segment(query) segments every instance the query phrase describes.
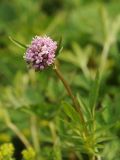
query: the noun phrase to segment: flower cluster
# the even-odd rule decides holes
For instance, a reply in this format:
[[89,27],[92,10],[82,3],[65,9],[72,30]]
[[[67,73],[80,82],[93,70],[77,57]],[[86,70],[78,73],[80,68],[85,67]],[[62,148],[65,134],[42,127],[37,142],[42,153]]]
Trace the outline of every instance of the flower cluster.
[[54,63],[55,58],[55,54],[57,47],[57,42],[52,40],[50,37],[45,36],[43,37],[39,36],[35,36],[35,39],[34,37],[31,43],[28,47],[26,53],[24,54],[24,58],[29,66],[30,67],[34,68],[37,72],[37,70],[42,70],[47,67]]
[[36,155],[35,151],[31,148],[29,148],[27,149],[23,151],[22,150],[23,159],[26,160],[34,160],[36,156]]
[[13,160],[13,157],[12,159],[14,152],[14,147],[11,143],[7,143],[0,146],[0,160],[6,160],[4,159],[8,160],[7,159]]

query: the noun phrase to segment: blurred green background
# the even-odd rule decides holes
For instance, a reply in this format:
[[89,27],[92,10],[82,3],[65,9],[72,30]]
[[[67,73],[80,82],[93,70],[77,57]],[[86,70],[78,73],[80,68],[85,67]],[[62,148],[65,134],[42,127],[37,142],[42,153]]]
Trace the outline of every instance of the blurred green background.
[[[39,137],[43,152],[42,151],[42,156],[49,160],[52,151],[51,146],[52,142],[51,134],[49,128],[49,122],[54,122],[58,117],[58,112],[61,110],[60,105],[61,100],[64,99],[69,100],[60,81],[58,80],[51,69],[46,70],[40,73],[35,73],[28,70],[23,59],[24,50],[16,46],[9,40],[8,35],[25,44],[29,44],[33,36],[38,35],[47,35],[56,40],[62,35],[64,50],[58,58],[59,60],[59,65],[65,77],[71,86],[74,92],[80,94],[85,98],[86,100],[90,92],[91,84],[94,80],[95,74],[101,64],[101,56],[106,47],[107,57],[104,67],[103,81],[100,90],[100,95],[97,110],[102,110],[101,114],[97,115],[98,122],[104,125],[110,124],[109,132],[116,137],[115,139],[105,145],[103,152],[103,160],[120,160],[120,31],[120,0],[0,0],[0,143],[6,143],[4,142],[12,141],[16,147],[16,155],[20,156],[20,151],[25,147],[18,139],[14,133],[8,128],[11,128],[3,112],[5,111],[9,116],[10,121],[14,122],[31,142],[30,127],[32,114],[35,113],[36,117],[39,118]],[[69,159],[69,151],[63,150],[63,155]],[[56,129],[60,129],[56,123]]]

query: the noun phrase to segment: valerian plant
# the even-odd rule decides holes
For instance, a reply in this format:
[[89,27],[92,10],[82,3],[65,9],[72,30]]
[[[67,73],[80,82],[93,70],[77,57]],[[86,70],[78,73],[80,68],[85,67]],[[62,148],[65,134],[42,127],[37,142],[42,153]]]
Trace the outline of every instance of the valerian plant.
[[[74,95],[71,89],[69,84],[64,77],[60,70],[58,66],[58,62],[57,57],[62,49],[61,38],[58,42],[47,36],[35,36],[31,41],[30,45],[25,45],[11,38],[12,42],[20,46],[26,50],[23,57],[26,62],[29,69],[33,68],[32,69],[38,72],[42,72],[49,67],[53,70],[62,83],[68,95],[71,99],[71,102],[62,100],[61,107],[60,119],[57,119],[58,127],[59,132],[57,136],[56,129],[53,123],[49,124],[54,141],[54,154],[53,159],[58,160],[62,160],[62,148],[71,150],[73,159],[77,159],[74,157],[79,157],[79,159],[82,159],[80,153],[86,154],[90,160],[101,160],[101,152],[104,147],[104,143],[108,141],[113,137],[107,132],[107,128],[102,126],[96,121],[96,109],[99,93],[99,91],[102,79],[99,68],[96,73],[96,77],[93,84],[91,86],[90,92],[89,96],[86,102],[82,97],[82,96],[78,94]],[[29,156],[27,152],[23,152],[24,158],[26,160],[33,160]],[[36,150],[38,146],[35,138],[35,142]],[[66,115],[64,117],[62,112]],[[38,152],[39,154],[39,149]]]

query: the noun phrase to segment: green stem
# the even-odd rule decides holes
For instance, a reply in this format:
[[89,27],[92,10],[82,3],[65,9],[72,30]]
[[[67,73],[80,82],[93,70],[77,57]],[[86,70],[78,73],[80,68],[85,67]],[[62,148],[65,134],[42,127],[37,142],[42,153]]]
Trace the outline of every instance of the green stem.
[[14,132],[23,143],[26,147],[27,148],[31,147],[31,145],[27,139],[24,135],[19,129],[20,128],[16,128],[18,127],[13,123],[12,122],[7,111],[8,110],[3,110],[4,118],[5,122],[8,127],[9,128]]
[[53,122],[49,122],[49,126],[52,136],[53,142],[54,146],[53,144],[54,156],[54,160],[62,160],[61,150],[60,145],[60,141],[58,136],[57,135],[55,126]]
[[95,160],[95,157],[93,156],[88,159],[90,160]]
[[86,129],[85,125],[86,127],[84,117],[82,112],[81,109],[81,108],[76,98],[73,94],[70,87],[67,82],[62,75],[60,71],[55,64],[54,69],[54,70],[56,74],[63,84],[68,94],[71,98],[73,102],[75,110],[79,113],[80,117],[80,119],[84,127],[85,131],[85,136],[87,133],[87,127]]
[[[37,156],[40,154],[40,148],[39,141],[38,130],[37,123],[37,119],[35,115],[34,115],[30,117],[31,127],[31,133],[33,144],[34,147],[37,153]],[[37,158],[37,159],[38,159],[39,158]]]
[[90,155],[89,160],[101,160],[101,157],[99,156],[93,156],[95,155],[91,156]]
[[110,41],[106,41],[104,46],[103,49],[101,56],[100,67],[99,66],[100,74],[100,79],[102,74],[103,74],[106,63],[109,51],[111,45]]

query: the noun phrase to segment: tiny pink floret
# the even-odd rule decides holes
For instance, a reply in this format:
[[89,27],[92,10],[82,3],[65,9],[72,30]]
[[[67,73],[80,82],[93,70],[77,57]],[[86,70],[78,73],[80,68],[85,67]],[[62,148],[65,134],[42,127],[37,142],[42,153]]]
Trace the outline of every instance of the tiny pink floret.
[[24,54],[24,58],[29,66],[33,68],[37,71],[42,70],[53,64],[55,60],[55,55],[57,47],[57,42],[52,40],[50,37],[45,36],[43,37],[39,36],[35,36],[35,39],[34,37],[31,43],[28,47],[26,53]]

